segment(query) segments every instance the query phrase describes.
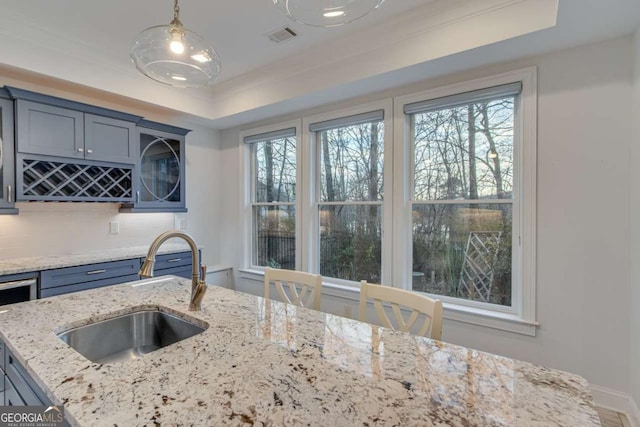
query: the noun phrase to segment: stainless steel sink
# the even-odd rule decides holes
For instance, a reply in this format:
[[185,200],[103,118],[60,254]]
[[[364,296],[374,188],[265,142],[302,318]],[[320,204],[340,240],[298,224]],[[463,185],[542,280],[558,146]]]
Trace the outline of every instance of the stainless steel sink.
[[170,345],[203,332],[207,329],[163,311],[151,309],[142,309],[137,311],[88,325],[71,329],[58,334],[59,338],[92,362],[104,364],[135,359],[156,350]]

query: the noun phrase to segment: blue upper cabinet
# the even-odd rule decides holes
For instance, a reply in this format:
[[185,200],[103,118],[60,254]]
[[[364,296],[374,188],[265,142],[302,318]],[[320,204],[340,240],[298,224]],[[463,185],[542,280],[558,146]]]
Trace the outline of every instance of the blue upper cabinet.
[[17,127],[16,131],[17,135],[18,151],[22,153],[37,154],[84,159],[84,114],[81,112],[19,99],[16,101]]
[[0,213],[18,213],[13,207],[13,201],[82,201],[123,203],[121,212],[186,212],[185,157],[185,137],[190,130],[146,120],[139,116],[6,86],[0,89],[0,103],[2,140],[0,156]]
[[41,155],[100,162],[134,164],[136,160],[136,124],[142,117],[14,88],[7,87],[8,91],[16,101],[16,140],[18,153],[22,154]]
[[15,176],[14,137],[13,102],[8,99],[4,99],[0,92],[0,214],[15,214],[19,211],[14,208],[15,194]]
[[120,163],[134,163],[136,158],[135,148],[136,146],[136,128],[134,123],[116,119],[85,113],[84,116],[84,137],[85,159],[98,159],[102,161],[106,161]]
[[129,205],[124,205],[121,212],[186,212],[185,153],[185,136],[189,130],[144,120],[140,120],[137,130],[139,144],[138,149],[139,156],[134,175],[135,204]]

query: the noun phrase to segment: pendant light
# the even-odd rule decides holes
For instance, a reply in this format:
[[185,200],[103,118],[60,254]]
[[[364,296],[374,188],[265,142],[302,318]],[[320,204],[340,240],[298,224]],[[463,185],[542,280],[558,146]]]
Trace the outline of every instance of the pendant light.
[[146,76],[156,81],[169,85],[179,87],[196,87],[205,86],[214,82],[220,74],[221,66],[219,56],[211,45],[200,35],[184,27],[179,18],[179,10],[178,0],[174,0],[174,19],[167,25],[154,26],[141,32],[132,43],[130,50],[130,56],[137,69]]
[[331,27],[347,24],[361,18],[380,6],[385,0],[272,0],[274,4],[286,15],[296,21],[308,25],[318,27]]

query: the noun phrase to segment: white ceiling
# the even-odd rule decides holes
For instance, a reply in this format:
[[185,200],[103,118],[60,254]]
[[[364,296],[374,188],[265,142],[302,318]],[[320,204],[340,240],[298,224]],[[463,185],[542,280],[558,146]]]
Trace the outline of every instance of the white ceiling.
[[[6,64],[184,112],[216,127],[222,128],[289,112],[462,69],[633,33],[640,24],[640,0],[388,0],[378,9],[361,20],[343,27],[325,28],[308,27],[289,20],[273,6],[271,0],[181,0],[181,19],[186,26],[212,41],[222,60],[223,70],[217,83],[206,89],[180,89],[164,87],[141,76],[129,61],[128,48],[133,37],[147,27],[168,23],[172,17],[172,0],[33,0],[5,1],[0,26],[0,60]],[[285,26],[293,28],[300,37],[279,44],[269,41],[265,34]]]

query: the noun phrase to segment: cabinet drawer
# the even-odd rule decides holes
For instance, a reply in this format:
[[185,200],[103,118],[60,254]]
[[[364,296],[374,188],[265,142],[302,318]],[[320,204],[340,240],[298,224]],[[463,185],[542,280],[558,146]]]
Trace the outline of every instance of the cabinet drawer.
[[[77,284],[85,284],[89,282],[102,281],[106,279],[119,278],[127,278],[133,276],[137,276],[140,266],[140,259],[134,259],[94,264],[50,270],[46,270],[41,273],[41,294],[47,289]],[[110,284],[119,283],[117,281]],[[120,280],[123,282],[128,280]]]
[[64,286],[60,286],[44,289],[41,290],[41,298],[45,298],[69,293],[87,290],[107,286],[114,285],[127,282],[141,280],[139,275],[137,273],[124,276],[115,277],[87,282],[78,283]]
[[171,269],[175,269],[179,267],[191,267],[192,261],[192,254],[189,250],[189,252],[184,252],[168,254],[164,254],[156,256],[156,261],[154,271],[159,273],[155,275],[168,274],[174,274],[161,272],[161,270]]

